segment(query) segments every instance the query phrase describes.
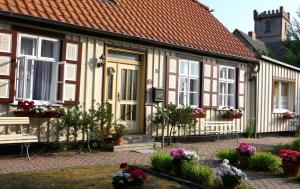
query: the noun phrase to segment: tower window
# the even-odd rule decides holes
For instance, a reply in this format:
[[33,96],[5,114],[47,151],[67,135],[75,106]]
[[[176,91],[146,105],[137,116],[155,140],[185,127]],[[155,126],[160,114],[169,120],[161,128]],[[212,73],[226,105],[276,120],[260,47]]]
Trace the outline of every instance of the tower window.
[[266,21],[265,24],[265,33],[271,32],[271,21]]

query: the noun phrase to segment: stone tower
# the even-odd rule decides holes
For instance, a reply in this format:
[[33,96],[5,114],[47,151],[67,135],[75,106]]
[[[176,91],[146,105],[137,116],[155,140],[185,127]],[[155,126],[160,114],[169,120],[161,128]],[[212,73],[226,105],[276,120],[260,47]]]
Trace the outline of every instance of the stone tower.
[[287,39],[288,29],[290,25],[290,13],[285,12],[283,7],[281,6],[279,9],[270,11],[265,11],[261,13],[258,13],[257,10],[254,10],[254,14],[255,28],[256,38],[266,43],[277,43]]

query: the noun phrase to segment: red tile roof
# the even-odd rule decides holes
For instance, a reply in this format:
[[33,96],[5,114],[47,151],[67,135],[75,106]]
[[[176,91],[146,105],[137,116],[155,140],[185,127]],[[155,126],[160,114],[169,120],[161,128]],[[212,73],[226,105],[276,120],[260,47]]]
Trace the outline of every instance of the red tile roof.
[[255,55],[249,50],[230,32],[211,14],[206,6],[194,0],[117,0],[117,4],[106,2],[109,0],[0,0],[0,12],[9,12],[37,17],[95,29],[118,33],[141,38],[149,39],[154,41],[172,44],[191,48],[214,53],[232,56],[249,59],[254,59]]

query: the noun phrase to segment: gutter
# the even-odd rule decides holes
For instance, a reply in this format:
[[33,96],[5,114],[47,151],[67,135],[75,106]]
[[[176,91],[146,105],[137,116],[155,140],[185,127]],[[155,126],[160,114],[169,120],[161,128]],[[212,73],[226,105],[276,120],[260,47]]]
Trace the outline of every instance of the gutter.
[[33,24],[46,27],[52,26],[57,27],[61,30],[63,29],[69,32],[90,35],[106,37],[116,39],[122,41],[128,41],[146,45],[151,46],[157,46],[163,48],[179,51],[184,51],[190,53],[194,53],[207,56],[211,56],[217,58],[224,58],[230,60],[237,61],[241,61],[247,63],[255,63],[260,61],[254,58],[253,59],[247,58],[231,55],[213,52],[185,46],[164,42],[157,41],[135,36],[132,36],[125,34],[98,29],[94,29],[89,27],[81,26],[76,25],[63,22],[46,19],[32,16],[3,11],[0,11],[0,17],[5,20],[11,19],[15,21],[29,24]]
[[264,55],[261,55],[259,58],[261,59],[272,63],[275,64],[286,67],[287,68],[294,69],[292,70],[299,71],[300,73],[300,68],[289,64],[285,63],[269,57]]

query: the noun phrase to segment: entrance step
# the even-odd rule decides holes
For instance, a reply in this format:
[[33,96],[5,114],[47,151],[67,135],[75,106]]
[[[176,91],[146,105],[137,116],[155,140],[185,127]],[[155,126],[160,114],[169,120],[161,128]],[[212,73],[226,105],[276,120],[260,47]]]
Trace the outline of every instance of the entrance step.
[[155,149],[159,149],[161,147],[161,143],[157,142],[147,142],[143,143],[129,143],[121,145],[118,145],[114,146],[114,152],[127,151],[135,151],[142,150],[153,149],[151,150]]
[[139,143],[143,143],[154,142],[154,137],[150,135],[144,135],[140,134],[138,135],[125,135],[124,138],[124,143],[127,144]]

